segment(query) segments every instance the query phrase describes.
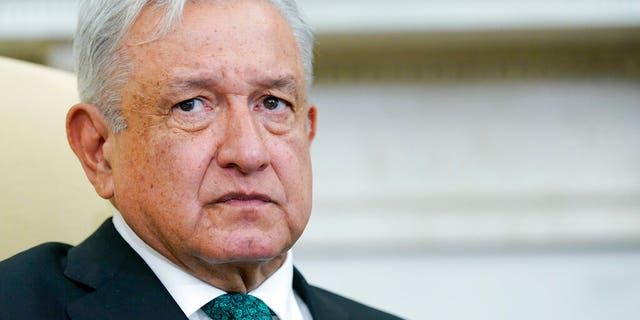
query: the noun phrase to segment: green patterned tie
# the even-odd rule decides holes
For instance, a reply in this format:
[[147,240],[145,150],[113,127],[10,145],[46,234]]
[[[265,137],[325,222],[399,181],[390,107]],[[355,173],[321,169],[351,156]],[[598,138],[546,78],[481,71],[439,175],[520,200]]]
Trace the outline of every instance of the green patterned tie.
[[263,301],[256,297],[245,294],[224,294],[211,301],[202,307],[202,309],[212,320],[271,320],[272,318],[270,309],[268,307]]

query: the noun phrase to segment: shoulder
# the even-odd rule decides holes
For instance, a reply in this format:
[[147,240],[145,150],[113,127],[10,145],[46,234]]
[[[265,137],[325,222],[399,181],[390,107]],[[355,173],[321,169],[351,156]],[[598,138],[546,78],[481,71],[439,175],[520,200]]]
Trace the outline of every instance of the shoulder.
[[351,319],[356,320],[400,320],[401,318],[374,308],[324,289],[313,286],[309,286],[313,290],[316,298],[320,301],[328,302],[338,305],[349,312]]
[[[45,243],[20,253],[0,263],[0,310],[11,319],[20,319],[28,313],[36,313],[41,312],[47,319],[47,315],[54,319],[58,313],[64,312],[60,307],[60,303],[73,292],[78,290],[64,275],[67,254],[72,246],[60,243]],[[33,308],[35,302],[39,305],[39,311]]]
[[9,280],[13,278],[24,278],[24,274],[28,274],[32,276],[39,274],[54,273],[62,273],[64,266],[67,254],[71,246],[67,244],[57,243],[50,242],[42,244],[17,254],[0,263],[0,279],[5,280]]

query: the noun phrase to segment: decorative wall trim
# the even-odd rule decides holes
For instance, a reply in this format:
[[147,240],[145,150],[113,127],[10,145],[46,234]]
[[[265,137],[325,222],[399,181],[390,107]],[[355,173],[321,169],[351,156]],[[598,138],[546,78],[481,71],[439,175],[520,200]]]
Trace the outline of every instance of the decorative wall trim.
[[[395,34],[368,36],[363,39],[353,36],[319,36],[316,62],[316,82],[321,83],[346,82],[419,82],[470,80],[499,80],[591,77],[640,78],[640,29],[603,32],[592,38],[586,35],[589,31],[550,34],[526,33],[506,33],[501,36],[481,34],[450,35],[446,40],[441,34],[411,34],[407,35]],[[572,41],[566,41],[570,37],[574,37]]]

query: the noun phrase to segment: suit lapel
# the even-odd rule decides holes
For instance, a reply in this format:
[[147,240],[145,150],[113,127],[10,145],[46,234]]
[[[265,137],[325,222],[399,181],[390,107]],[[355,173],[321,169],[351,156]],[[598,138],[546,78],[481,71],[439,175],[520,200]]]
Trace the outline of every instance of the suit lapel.
[[67,267],[64,273],[67,277],[88,287],[89,293],[82,297],[70,303],[67,307],[67,312],[71,319],[77,320],[90,319],[98,320],[107,319],[186,319],[184,314],[152,271],[119,235],[109,219],[90,237],[86,241],[69,251]]
[[320,290],[308,284],[304,278],[298,270],[294,267],[293,287],[294,289],[306,304],[312,315],[314,320],[345,320],[350,319],[349,312],[343,307],[320,293]]
[[[149,267],[121,237],[109,218],[98,230],[82,243],[69,251],[65,275],[70,279],[85,286],[89,293],[68,304],[67,311],[70,318],[74,320],[139,319],[169,320],[187,319],[179,307]],[[309,285],[298,270],[294,268],[293,288],[305,302],[315,320],[350,320],[349,312],[318,289]]]

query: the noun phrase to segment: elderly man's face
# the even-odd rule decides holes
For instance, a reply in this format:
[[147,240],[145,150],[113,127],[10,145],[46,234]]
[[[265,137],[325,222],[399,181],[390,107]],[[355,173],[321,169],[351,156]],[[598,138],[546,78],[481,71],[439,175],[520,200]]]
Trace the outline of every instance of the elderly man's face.
[[162,12],[145,9],[126,38],[124,48],[132,64],[131,80],[124,86],[122,109],[129,127],[105,143],[105,157],[112,169],[114,194],[114,202],[132,228],[150,245],[173,260],[200,259],[208,263],[269,260],[286,252],[303,232],[311,212],[311,170],[309,149],[313,134],[315,110],[307,105],[302,64],[298,48],[288,24],[275,8],[266,1],[201,1],[188,3],[181,23],[176,24],[168,34],[155,41],[144,42],[153,36]]

